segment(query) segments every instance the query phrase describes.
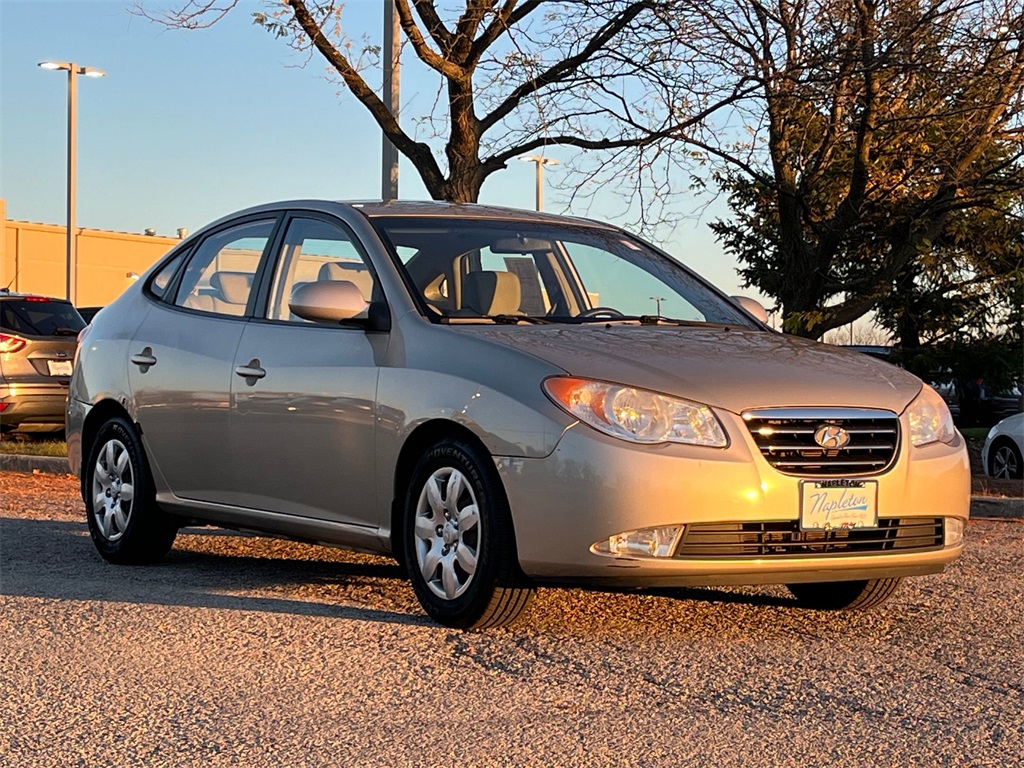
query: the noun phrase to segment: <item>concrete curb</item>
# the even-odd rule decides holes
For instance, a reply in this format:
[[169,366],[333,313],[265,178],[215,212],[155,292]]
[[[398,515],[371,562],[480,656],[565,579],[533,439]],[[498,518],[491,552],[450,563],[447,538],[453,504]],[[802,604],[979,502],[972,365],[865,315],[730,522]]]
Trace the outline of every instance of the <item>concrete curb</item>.
[[[70,471],[66,457],[51,457],[11,454],[0,454],[0,470],[5,472],[40,473],[60,475],[69,475]],[[1024,498],[1000,498],[971,496],[971,516],[981,518],[1003,518],[1024,519]]]
[[1024,519],[1024,498],[1000,498],[971,496],[971,518],[1007,518]]
[[0,454],[0,471],[8,472],[39,473],[62,475],[70,474],[68,460],[64,457],[56,457],[13,454]]

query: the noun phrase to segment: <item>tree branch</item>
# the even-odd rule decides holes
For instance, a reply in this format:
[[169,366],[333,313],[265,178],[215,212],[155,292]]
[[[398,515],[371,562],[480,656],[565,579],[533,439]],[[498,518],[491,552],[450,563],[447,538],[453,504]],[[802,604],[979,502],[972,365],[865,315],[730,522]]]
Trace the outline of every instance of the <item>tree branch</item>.
[[349,89],[369,112],[396,148],[414,162],[421,173],[429,192],[433,195],[438,194],[444,182],[444,177],[428,145],[414,141],[402,129],[390,110],[340,52],[330,43],[302,0],[285,0],[292,10],[295,19],[318,51],[341,76]]
[[555,64],[540,74],[516,87],[506,99],[487,115],[480,120],[482,130],[486,131],[516,109],[524,98],[551,84],[563,80],[577,71],[609,42],[632,22],[640,13],[653,7],[653,0],[641,0],[631,4],[614,19],[604,24],[601,28],[580,52]]
[[451,80],[462,80],[468,75],[463,68],[433,50],[423,36],[413,16],[408,0],[394,0],[400,24],[417,56],[428,66]]

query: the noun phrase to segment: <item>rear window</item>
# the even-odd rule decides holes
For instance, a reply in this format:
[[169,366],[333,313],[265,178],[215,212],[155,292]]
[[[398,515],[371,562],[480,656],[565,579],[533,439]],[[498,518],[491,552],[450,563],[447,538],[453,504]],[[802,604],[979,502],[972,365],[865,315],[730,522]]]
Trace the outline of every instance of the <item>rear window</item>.
[[45,300],[9,299],[0,302],[0,328],[20,334],[36,336],[76,336],[86,324],[76,309],[69,302]]

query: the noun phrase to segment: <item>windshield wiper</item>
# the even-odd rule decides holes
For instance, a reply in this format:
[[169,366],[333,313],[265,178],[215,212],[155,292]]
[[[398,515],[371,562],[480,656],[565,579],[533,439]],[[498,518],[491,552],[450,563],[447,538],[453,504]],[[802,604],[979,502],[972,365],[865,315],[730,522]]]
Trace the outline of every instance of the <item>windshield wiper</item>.
[[730,328],[737,327],[722,323],[674,318],[658,315],[624,315],[588,317],[573,317],[567,322],[584,323],[599,323],[612,324],[622,322],[633,322],[643,325],[649,326],[666,325],[686,327],[701,327]]
[[535,316],[525,315],[503,314],[485,316],[492,320],[497,324],[517,324],[521,321],[533,324],[544,324],[548,323],[548,319]]
[[546,324],[551,322],[546,318],[536,316],[508,314],[498,313],[500,314],[471,316],[449,315],[440,317],[437,322],[444,324],[453,324],[474,323],[485,320],[489,320],[498,325],[515,325],[520,322],[524,322],[532,324]]
[[59,327],[54,329],[50,335],[55,336],[76,336],[80,332],[72,328],[64,327]]

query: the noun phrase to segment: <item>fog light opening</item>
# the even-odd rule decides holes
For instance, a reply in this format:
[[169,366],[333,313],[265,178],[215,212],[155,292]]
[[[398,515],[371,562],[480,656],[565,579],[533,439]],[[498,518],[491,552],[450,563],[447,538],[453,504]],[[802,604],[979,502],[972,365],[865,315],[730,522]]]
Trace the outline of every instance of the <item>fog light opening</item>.
[[964,538],[964,520],[957,518],[945,518],[944,523],[944,546],[955,546],[961,544]]
[[591,551],[598,554],[620,557],[666,558],[673,556],[685,527],[681,525],[675,525],[641,529],[619,533],[592,544]]

